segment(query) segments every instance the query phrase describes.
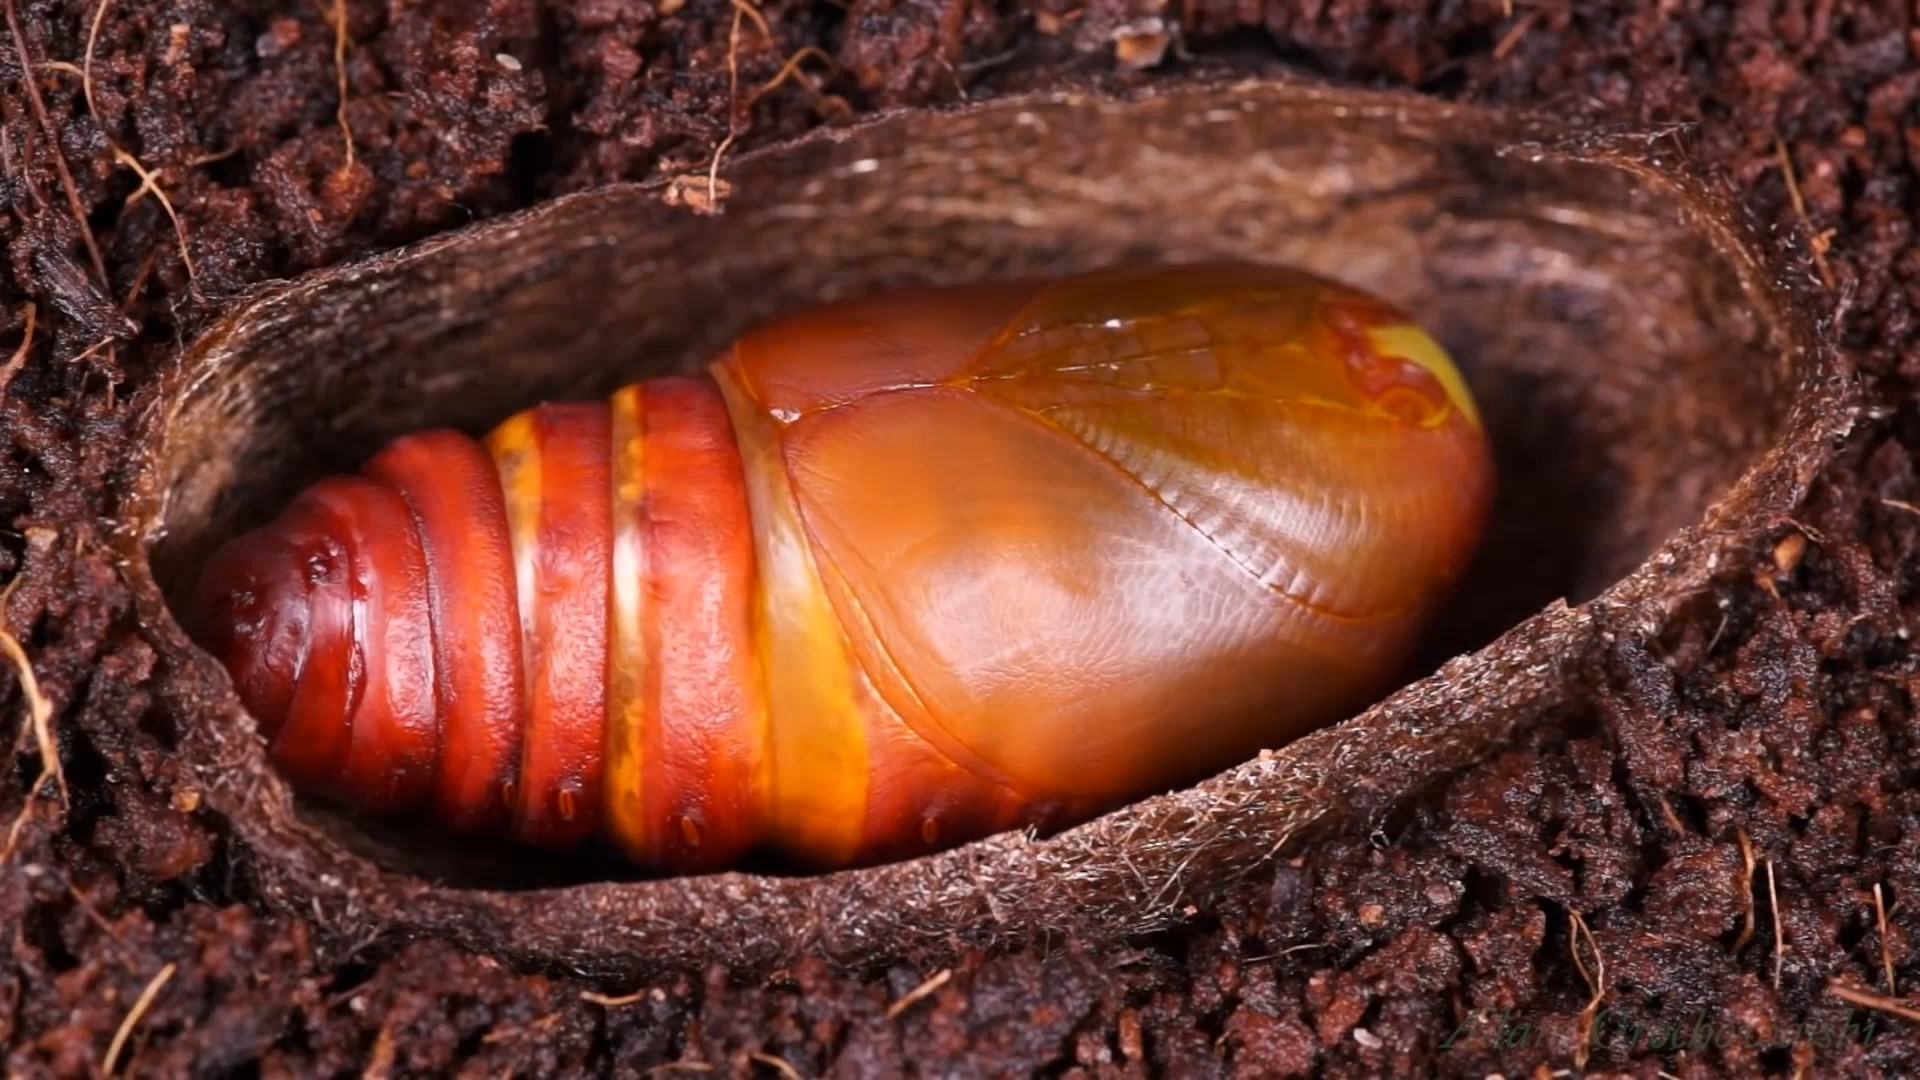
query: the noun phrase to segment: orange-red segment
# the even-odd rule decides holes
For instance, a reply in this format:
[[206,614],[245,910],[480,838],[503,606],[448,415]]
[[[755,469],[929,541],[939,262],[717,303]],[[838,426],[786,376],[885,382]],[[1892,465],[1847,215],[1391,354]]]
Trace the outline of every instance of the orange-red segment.
[[233,539],[213,555],[196,586],[192,620],[199,641],[231,671],[240,699],[261,724],[273,758],[293,782],[311,790],[335,791],[350,737],[349,720],[361,678],[360,651],[355,647],[350,557],[328,512],[304,494],[269,526]]
[[656,827],[650,819],[646,799],[655,785],[649,783],[657,709],[658,664],[657,613],[646,589],[649,562],[656,556],[646,528],[649,501],[644,466],[647,452],[642,417],[643,385],[632,385],[616,391],[610,401],[611,578],[609,583],[607,701],[603,774],[603,817],[606,837],[638,863],[656,862],[653,844]]
[[726,866],[759,838],[758,795],[763,787],[767,717],[753,635],[753,544],[739,454],[724,407],[710,379],[661,378],[617,392],[611,404],[615,437],[614,526],[615,535],[614,652],[610,659],[607,791],[610,837],[641,862],[692,869]]
[[426,561],[410,511],[401,497],[390,488],[360,477],[339,477],[320,482],[307,495],[328,510],[348,553],[355,614],[354,636],[364,679],[351,716],[349,746],[339,782],[354,795],[357,804],[374,813],[392,812],[417,804],[430,787],[438,740]]
[[501,788],[516,776],[524,692],[521,663],[518,603],[503,495],[493,462],[473,438],[443,429],[402,437],[373,458],[362,472],[391,486],[405,499],[416,520],[428,565],[441,754],[433,794],[438,818],[456,829],[478,829],[504,824],[510,809],[501,799]]
[[515,829],[525,839],[551,847],[577,844],[595,832],[602,807],[601,779],[606,707],[607,625],[611,524],[609,502],[611,436],[608,411],[603,403],[545,405],[512,418],[489,435],[488,446],[500,473],[515,558],[527,700],[520,750]]

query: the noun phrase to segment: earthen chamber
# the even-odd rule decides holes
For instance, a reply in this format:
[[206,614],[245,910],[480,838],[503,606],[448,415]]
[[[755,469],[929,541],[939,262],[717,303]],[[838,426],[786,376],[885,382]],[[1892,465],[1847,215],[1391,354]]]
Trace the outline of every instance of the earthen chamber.
[[[263,897],[310,913],[341,938],[436,934],[533,965],[619,973],[719,962],[764,969],[808,952],[851,963],[1072,929],[1085,939],[1154,929],[1316,828],[1355,827],[1573,699],[1586,649],[1603,634],[1648,638],[1717,571],[1722,555],[1765,540],[1850,422],[1851,377],[1781,273],[1779,252],[1759,247],[1671,140],[1560,131],[1548,122],[1396,96],[1259,83],[1187,87],[1131,98],[1066,93],[885,118],[740,157],[727,166],[725,213],[705,217],[666,202],[657,184],[600,190],[263,291],[197,337],[144,418],[144,453],[123,511],[125,567],[164,663],[161,690],[190,722],[179,735],[214,810],[231,818]],[[1067,272],[1123,261],[1220,258],[1295,264],[1376,292],[1412,312],[1462,363],[1494,441],[1501,487],[1479,562],[1427,645],[1424,677],[1360,715],[1181,791],[1136,804],[1053,838],[1004,835],[912,862],[810,878],[736,874],[635,882],[584,866],[533,876],[454,851],[426,852],[296,802],[270,767],[221,670],[189,643],[169,609],[211,546],[268,515],[304,483],[347,468],[399,433],[442,424],[478,431],[538,399],[595,396],[642,375],[698,365],[744,327],[784,311],[892,285]]]

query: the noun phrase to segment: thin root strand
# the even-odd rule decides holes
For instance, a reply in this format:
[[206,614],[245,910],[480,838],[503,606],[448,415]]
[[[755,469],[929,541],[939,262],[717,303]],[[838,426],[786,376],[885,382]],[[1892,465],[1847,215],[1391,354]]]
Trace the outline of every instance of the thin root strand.
[[17,637],[0,627],[0,648],[14,666],[28,710],[27,729],[32,732],[41,761],[41,771],[28,791],[22,809],[10,827],[4,847],[0,849],[0,863],[4,863],[11,855],[26,824],[30,820],[37,795],[48,779],[54,780],[63,807],[70,805],[69,793],[51,728],[52,704],[41,691],[29,658]]
[[1920,1023],[1920,1008],[1900,1000],[1847,984],[1835,979],[1828,983],[1829,991],[1837,997],[1852,1004]]
[[96,106],[93,90],[92,69],[98,37],[112,0],[100,0],[90,27],[81,69],[82,87],[89,114],[106,139],[111,153],[116,163],[130,168],[141,179],[141,185],[125,201],[122,207],[130,207],[151,191],[170,220],[190,284],[197,283],[197,272],[191,256],[186,230],[170,199],[158,182],[163,171],[149,169],[108,132]]
[[13,379],[25,364],[30,353],[35,331],[36,305],[28,301],[24,307],[23,324],[23,335],[21,341],[3,368],[0,368],[0,400],[4,400],[5,394]]
[[953,973],[952,968],[945,968],[925,980],[888,1006],[885,1015],[890,1020],[896,1019],[909,1008],[933,994],[951,980]]
[[[1584,917],[1576,910],[1568,908],[1570,922],[1569,949],[1576,968],[1589,988],[1591,998],[1580,1014],[1573,1058],[1576,1068],[1584,1069],[1590,1054],[1593,1026],[1606,992],[1606,970],[1605,959]],[[1590,970],[1582,958],[1579,945],[1583,938],[1593,957],[1595,966]]]
[[150,980],[121,1023],[111,1043],[102,1068],[102,1075],[111,1076],[116,1069],[120,1055],[127,1041],[158,995],[177,970],[177,965],[170,961]]

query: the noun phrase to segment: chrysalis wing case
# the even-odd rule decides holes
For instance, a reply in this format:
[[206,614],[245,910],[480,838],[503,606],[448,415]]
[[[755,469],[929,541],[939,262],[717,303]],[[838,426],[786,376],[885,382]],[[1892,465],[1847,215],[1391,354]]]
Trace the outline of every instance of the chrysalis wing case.
[[700,377],[658,377],[617,391],[609,402],[542,405],[508,419],[483,442],[443,430],[398,439],[354,475],[315,484],[272,523],[225,545],[206,567],[190,619],[271,741],[271,754],[293,782],[374,814],[426,808],[456,829],[504,828],[539,845],[572,845],[598,832],[640,863],[671,870],[726,866],[756,848],[821,868],[910,855],[1030,822],[1058,824],[1205,774],[1342,716],[1382,692],[1477,543],[1494,487],[1489,448],[1466,385],[1439,346],[1404,315],[1368,296],[1297,271],[1248,264],[1116,269],[1062,279],[902,291],[787,316],[744,335]]

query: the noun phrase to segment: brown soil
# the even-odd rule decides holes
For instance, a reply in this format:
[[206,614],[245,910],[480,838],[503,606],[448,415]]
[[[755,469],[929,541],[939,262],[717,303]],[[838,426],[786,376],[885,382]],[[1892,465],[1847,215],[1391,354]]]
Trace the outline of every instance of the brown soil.
[[[1920,988],[1920,801],[1910,608],[1920,603],[1920,409],[1913,403],[1920,254],[1909,225],[1920,158],[1920,30],[1886,4],[1783,3],[1781,13],[1690,4],[1467,2],[1057,3],[1026,10],[925,0],[736,8],[706,0],[349,4],[338,26],[328,5],[122,0],[76,2],[0,0],[1,355],[28,335],[23,365],[4,368],[1,568],[13,578],[4,609],[47,698],[71,800],[35,799],[0,867],[0,1036],[8,1074],[469,1073],[643,1072],[670,1062],[724,1073],[1445,1074],[1908,1074],[1920,1068],[1920,1026],[1874,996]],[[1846,351],[1870,377],[1868,414],[1803,506],[1648,648],[1623,640],[1592,672],[1583,704],[1379,823],[1322,837],[1169,930],[1116,949],[1064,938],[1012,951],[966,953],[950,968],[837,969],[819,960],[751,979],[720,971],[638,985],[517,971],[443,941],[341,943],[260,897],[231,825],[184,783],[176,720],[152,699],[156,651],[136,627],[105,514],[129,456],[129,425],[182,345],[248,288],[612,180],[698,174],[730,134],[729,154],[888,107],[951,103],[1080,80],[1114,84],[1281,70],[1495,104],[1545,104],[1569,122],[1663,127],[1726,178],[1762,230],[1813,253],[1797,286],[1825,299]],[[0,781],[0,827],[15,822],[41,769],[25,726]],[[27,710],[13,689],[0,746]],[[795,74],[746,105],[793,58]]]

